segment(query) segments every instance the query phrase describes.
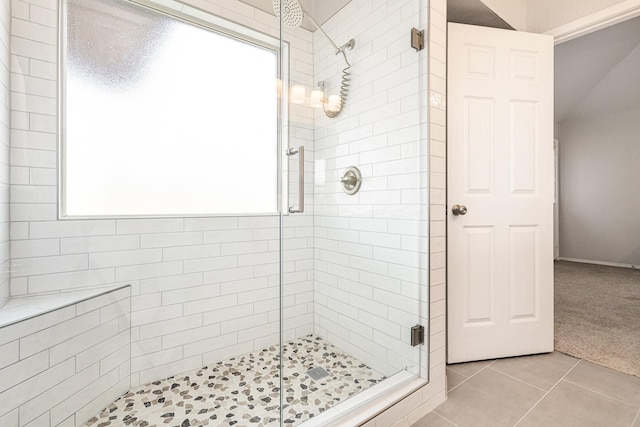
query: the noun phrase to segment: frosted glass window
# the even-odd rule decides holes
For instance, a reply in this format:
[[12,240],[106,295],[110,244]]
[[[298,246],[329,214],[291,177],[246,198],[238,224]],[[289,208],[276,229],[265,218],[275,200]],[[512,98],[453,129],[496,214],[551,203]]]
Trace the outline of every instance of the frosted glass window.
[[278,211],[277,68],[277,49],[206,28],[136,5],[116,0],[67,0],[66,49],[64,62],[62,150],[62,215],[67,216],[208,215],[274,213]]

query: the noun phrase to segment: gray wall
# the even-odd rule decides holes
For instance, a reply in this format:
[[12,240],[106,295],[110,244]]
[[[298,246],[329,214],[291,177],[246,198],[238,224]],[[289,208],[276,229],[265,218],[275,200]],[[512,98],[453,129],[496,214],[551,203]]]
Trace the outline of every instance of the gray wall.
[[640,265],[640,109],[613,114],[565,121],[559,124],[558,132],[560,148],[560,257],[612,263]]

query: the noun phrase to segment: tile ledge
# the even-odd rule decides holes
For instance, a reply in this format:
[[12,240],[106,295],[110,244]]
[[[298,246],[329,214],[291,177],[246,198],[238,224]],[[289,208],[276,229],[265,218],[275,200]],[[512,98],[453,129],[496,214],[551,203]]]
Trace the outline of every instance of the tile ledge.
[[97,297],[129,287],[130,284],[122,285],[103,287],[88,290],[74,291],[11,297],[0,307],[0,328],[8,326],[60,309]]

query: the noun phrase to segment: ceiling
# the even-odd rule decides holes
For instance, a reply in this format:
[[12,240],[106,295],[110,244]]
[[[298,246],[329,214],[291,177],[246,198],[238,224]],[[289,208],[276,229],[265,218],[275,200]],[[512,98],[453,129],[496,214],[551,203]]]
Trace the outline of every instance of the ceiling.
[[[323,24],[352,0],[324,0],[320,1],[316,0],[300,0],[300,3],[305,11],[307,11],[319,25]],[[239,0],[241,1],[271,14],[274,14],[273,5],[273,0]],[[315,26],[305,17],[302,27],[312,31],[316,30]],[[281,0],[283,3],[287,0]],[[288,0],[292,2],[297,0]]]
[[514,30],[511,26],[480,0],[448,0],[447,5],[447,21],[456,23],[490,27]]
[[571,119],[584,118],[636,109],[640,109],[640,16],[556,46],[555,51],[555,119],[556,123]]

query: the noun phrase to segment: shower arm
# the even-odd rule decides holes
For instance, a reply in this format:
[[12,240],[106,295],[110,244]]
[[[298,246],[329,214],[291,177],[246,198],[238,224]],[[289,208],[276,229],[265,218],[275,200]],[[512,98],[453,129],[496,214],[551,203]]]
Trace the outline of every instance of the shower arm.
[[330,37],[305,9],[299,1],[297,2],[302,12],[322,33],[335,49],[335,55],[342,54],[347,65],[347,67],[343,69],[339,97],[340,101],[337,110],[327,110],[324,102],[322,105],[323,111],[328,118],[335,118],[340,114],[345,104],[348,94],[350,75],[349,69],[352,67],[348,60],[345,50],[347,49],[353,49],[355,44],[355,40],[351,39],[341,47],[338,47]]
[[301,9],[305,16],[315,25],[317,29],[321,31],[327,39],[333,46],[335,50],[336,55],[342,51],[342,49],[337,46],[329,36],[322,28],[303,7],[301,3],[299,3]]

